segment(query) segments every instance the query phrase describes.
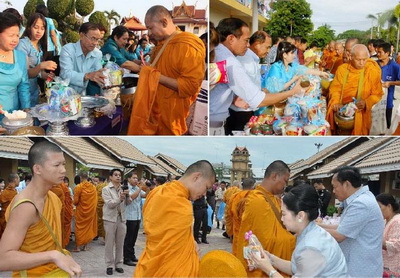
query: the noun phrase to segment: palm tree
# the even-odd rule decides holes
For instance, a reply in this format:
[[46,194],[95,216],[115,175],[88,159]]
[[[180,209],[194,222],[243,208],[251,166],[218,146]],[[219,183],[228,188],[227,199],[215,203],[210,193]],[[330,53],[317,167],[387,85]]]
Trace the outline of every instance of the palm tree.
[[106,11],[104,11],[105,14],[109,24],[110,28],[111,28],[113,22],[115,25],[119,25],[119,22],[121,17],[116,11],[112,9],[110,12]]
[[373,37],[373,31],[374,25],[374,21],[377,20],[377,17],[371,14],[369,14],[368,16],[367,14],[367,19],[371,19],[371,30],[370,39],[374,38]]

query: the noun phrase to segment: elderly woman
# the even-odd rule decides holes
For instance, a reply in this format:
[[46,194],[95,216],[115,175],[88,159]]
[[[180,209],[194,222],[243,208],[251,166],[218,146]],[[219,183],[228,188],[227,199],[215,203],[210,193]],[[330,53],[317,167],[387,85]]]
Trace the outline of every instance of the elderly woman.
[[275,62],[272,65],[268,73],[266,81],[266,89],[271,93],[278,93],[287,90],[303,75],[309,74],[316,75],[327,78],[329,77],[329,74],[318,70],[308,68],[304,66],[300,65],[296,62],[293,62],[295,58],[295,53],[296,47],[292,44],[288,42],[281,42],[278,46],[277,54]]
[[293,232],[297,238],[296,245],[291,261],[286,261],[264,251],[261,252],[261,257],[252,254],[252,258],[255,262],[255,266],[263,271],[271,277],[283,277],[277,270],[298,277],[347,277],[347,267],[344,255],[335,239],[327,232],[322,228],[317,225],[314,221],[318,216],[319,204],[318,195],[314,188],[306,183],[295,187],[283,196],[282,209],[282,222],[290,232]]
[[135,57],[134,55],[129,53],[125,48],[129,38],[129,33],[127,28],[123,26],[118,26],[113,29],[112,33],[101,49],[103,55],[110,54],[113,62],[114,60],[120,67],[136,72],[140,71],[140,65],[133,61]]
[[[26,109],[30,108],[30,101],[29,84],[27,66],[26,55],[22,52],[15,49],[18,44],[19,40],[20,22],[18,18],[9,13],[0,13],[0,105],[4,111],[12,112],[13,110]],[[0,121],[3,117],[0,113]]]
[[[383,251],[384,273],[384,277],[400,277],[400,223],[399,204],[392,195],[386,193],[382,193],[375,197],[381,209],[383,216],[386,221],[385,229],[384,230],[382,247]],[[390,276],[391,273],[394,276]]]

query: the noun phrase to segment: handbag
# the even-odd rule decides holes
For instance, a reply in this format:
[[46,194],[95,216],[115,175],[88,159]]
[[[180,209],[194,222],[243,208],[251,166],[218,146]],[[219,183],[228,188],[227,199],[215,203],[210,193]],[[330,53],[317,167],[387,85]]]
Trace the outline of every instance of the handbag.
[[385,134],[387,129],[386,116],[387,98],[388,92],[388,88],[383,88],[384,94],[379,102],[374,105],[373,106],[371,110],[371,124],[370,135],[380,135]]
[[[55,235],[53,230],[46,219],[44,217],[39,211],[35,204],[30,200],[28,199],[21,199],[14,205],[12,209],[16,208],[19,205],[27,202],[32,204],[35,208],[41,219],[47,228],[49,232],[52,237],[54,242],[56,245],[58,250],[62,253],[67,256],[71,256],[70,252],[67,250],[62,248],[61,244],[60,244]],[[65,271],[60,268],[58,268],[46,273],[41,276],[44,277],[70,277],[70,275]],[[18,273],[20,273],[20,277],[28,277],[27,270],[22,270]]]

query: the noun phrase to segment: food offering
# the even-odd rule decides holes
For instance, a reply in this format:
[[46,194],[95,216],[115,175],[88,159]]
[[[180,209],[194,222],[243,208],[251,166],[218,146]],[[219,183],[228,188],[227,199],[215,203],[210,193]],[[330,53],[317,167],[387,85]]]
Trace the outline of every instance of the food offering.
[[252,231],[248,231],[245,235],[245,239],[248,241],[248,245],[244,247],[243,248],[243,254],[245,259],[247,260],[249,269],[253,269],[255,268],[255,264],[251,257],[251,254],[256,257],[261,258],[261,253],[263,249],[262,245],[258,239],[257,236],[252,233]]

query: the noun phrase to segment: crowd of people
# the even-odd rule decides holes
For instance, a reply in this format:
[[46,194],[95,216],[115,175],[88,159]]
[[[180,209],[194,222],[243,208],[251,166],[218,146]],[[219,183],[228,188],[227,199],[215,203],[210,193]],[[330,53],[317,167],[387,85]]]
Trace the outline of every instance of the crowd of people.
[[[241,182],[235,181],[230,185],[225,182],[216,182],[216,174],[211,164],[204,160],[198,161],[189,166],[181,177],[156,178],[152,181],[141,179],[132,171],[126,175],[119,169],[111,170],[108,179],[82,172],[73,180],[76,186],[72,190],[65,175],[65,160],[62,150],[56,145],[47,141],[39,141],[32,146],[29,152],[29,164],[33,175],[26,174],[23,184],[17,173],[10,174],[6,184],[1,178],[0,243],[0,270],[12,270],[20,275],[41,276],[46,274],[80,276],[84,269],[76,263],[66,250],[67,245],[72,252],[85,252],[91,240],[103,240],[105,245],[104,254],[107,275],[112,275],[114,271],[124,273],[123,265],[136,266],[134,277],[191,277],[199,274],[200,260],[198,244],[208,244],[207,235],[210,226],[225,230],[219,240],[225,241],[229,238],[232,245],[232,255],[247,272],[248,277],[278,277],[288,275],[299,277],[327,276],[332,277],[396,277],[400,274],[399,254],[400,223],[399,206],[393,195],[382,193],[375,197],[361,178],[360,172],[356,167],[345,166],[334,171],[331,182],[334,195],[343,204],[339,225],[327,224],[320,220],[327,214],[327,206],[331,199],[331,193],[325,188],[323,180],[315,180],[312,187],[307,181],[297,180],[289,187],[290,168],[281,160],[273,161],[266,169],[263,180],[255,186],[255,181],[248,177]],[[141,254],[135,253],[135,245],[142,221],[147,244]],[[249,245],[248,237],[249,233],[258,238],[258,245],[252,246],[256,252],[243,252]],[[232,268],[228,274],[233,277],[238,269]],[[214,267],[214,275],[218,275],[218,267]]]
[[[275,107],[275,116],[279,119],[282,115],[276,111],[283,106],[288,98],[304,94],[308,89],[307,84],[301,86],[301,80],[313,74],[324,80],[333,80],[325,89],[320,83],[318,89],[321,95],[318,99],[323,102],[324,120],[328,121],[331,135],[370,135],[372,127],[375,135],[390,133],[397,134],[398,119],[393,121],[397,112],[394,102],[395,86],[400,86],[400,66],[396,61],[397,57],[392,44],[380,39],[370,40],[367,45],[360,44],[357,38],[330,42],[321,51],[315,42],[309,42],[303,37],[272,37],[262,30],[251,34],[248,24],[237,18],[226,18],[221,20],[216,28],[211,23],[210,32],[211,36],[210,49],[215,52],[211,63],[225,63],[227,80],[223,82],[219,79],[212,80],[213,72],[210,73],[210,135],[233,135],[233,131],[243,131],[252,116],[270,113],[266,106]],[[335,118],[335,114],[345,109],[349,103],[354,103],[355,109],[353,128],[343,129]],[[372,113],[375,104],[381,103],[386,104],[386,114],[379,118],[376,114],[374,120]],[[210,67],[210,71],[217,71],[219,67]]]
[[69,86],[79,94],[93,96],[102,94],[102,89],[106,89],[103,57],[108,53],[119,67],[133,73],[140,73],[138,87],[136,91],[136,104],[133,103],[133,96],[124,96],[121,100],[124,107],[125,116],[130,121],[128,135],[182,135],[188,131],[186,120],[189,116],[189,108],[195,102],[205,76],[206,44],[193,33],[183,32],[173,23],[171,14],[164,6],[154,6],[147,11],[144,21],[149,32],[140,37],[121,25],[114,28],[108,38],[103,38],[107,31],[103,25],[87,22],[83,23],[79,29],[79,40],[74,43],[61,44],[64,38],[60,38],[58,30],[54,26],[53,19],[48,17],[48,8],[41,4],[36,7],[36,12],[26,19],[26,26],[22,25],[22,17],[17,10],[11,8],[0,13],[0,103],[3,113],[0,114],[0,121],[4,116],[4,112],[12,112],[16,110],[23,110],[27,111],[38,104],[47,101],[40,97],[45,91],[43,82],[56,76],[69,81]]

